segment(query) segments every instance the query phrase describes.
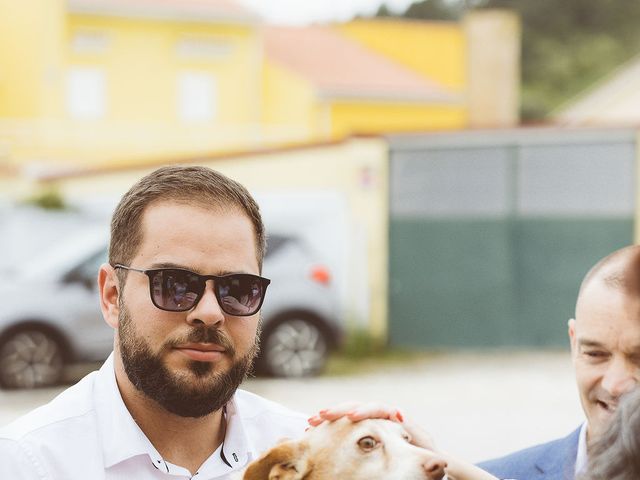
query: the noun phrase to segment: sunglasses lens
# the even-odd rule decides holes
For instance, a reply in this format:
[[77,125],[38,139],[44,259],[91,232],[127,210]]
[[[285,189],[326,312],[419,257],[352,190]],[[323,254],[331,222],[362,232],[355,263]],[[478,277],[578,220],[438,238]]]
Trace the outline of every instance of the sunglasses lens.
[[167,269],[163,269],[154,273],[151,280],[151,287],[152,299],[157,307],[169,311],[185,311],[191,309],[196,302],[202,291],[202,286],[197,275],[187,271]]
[[255,314],[259,309],[261,305],[264,293],[263,283],[261,278],[253,275],[243,274],[235,274],[226,276],[216,282],[221,307],[224,312],[230,315],[237,316],[247,316]]

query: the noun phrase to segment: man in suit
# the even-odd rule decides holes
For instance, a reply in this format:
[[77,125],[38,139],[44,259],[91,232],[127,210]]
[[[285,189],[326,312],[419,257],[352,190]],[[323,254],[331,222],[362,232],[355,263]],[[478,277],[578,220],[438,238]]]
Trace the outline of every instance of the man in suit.
[[568,321],[568,329],[573,363],[582,406],[586,417],[586,422],[566,437],[513,453],[504,457],[481,463],[481,467],[500,478],[514,478],[520,480],[563,480],[572,479],[586,467],[590,446],[605,431],[622,395],[634,388],[640,379],[640,246],[630,246],[614,252],[597,263],[586,275],[580,288],[576,305],[575,318]]

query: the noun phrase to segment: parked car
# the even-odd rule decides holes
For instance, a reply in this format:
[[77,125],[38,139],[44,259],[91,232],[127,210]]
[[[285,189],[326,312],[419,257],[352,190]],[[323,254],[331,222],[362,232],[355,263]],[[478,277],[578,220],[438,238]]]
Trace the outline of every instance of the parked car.
[[[104,225],[100,227],[75,229],[72,235],[57,240],[54,246],[22,263],[0,266],[0,385],[4,388],[29,388],[55,384],[60,380],[65,365],[76,362],[104,360],[112,350],[114,332],[103,320],[100,312],[96,280],[98,268],[107,258],[107,239]],[[261,352],[256,364],[257,371],[264,374],[285,377],[313,376],[322,370],[330,350],[340,343],[343,330],[340,320],[341,310],[330,272],[302,240],[290,234],[282,235],[275,233],[269,237],[267,254],[264,261],[263,274],[272,280],[262,309],[263,323],[261,338]]]

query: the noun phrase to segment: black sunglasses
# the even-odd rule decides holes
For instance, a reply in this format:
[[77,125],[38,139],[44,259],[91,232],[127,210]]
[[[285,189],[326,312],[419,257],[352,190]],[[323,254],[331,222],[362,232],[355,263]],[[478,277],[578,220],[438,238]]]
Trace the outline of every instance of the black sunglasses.
[[153,303],[158,309],[174,312],[181,312],[190,310],[195,306],[204,294],[207,280],[214,280],[214,292],[221,309],[228,315],[237,316],[250,316],[259,311],[263,302],[267,287],[270,283],[269,279],[255,275],[239,273],[221,276],[211,275],[201,275],[188,270],[173,268],[164,268],[143,270],[117,264],[114,267],[146,274],[149,279],[150,296]]

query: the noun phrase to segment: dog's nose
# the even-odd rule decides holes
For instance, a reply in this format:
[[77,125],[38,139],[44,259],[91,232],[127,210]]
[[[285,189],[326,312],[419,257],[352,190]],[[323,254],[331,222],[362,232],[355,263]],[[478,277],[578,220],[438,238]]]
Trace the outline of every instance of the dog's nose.
[[426,461],[423,465],[424,470],[427,476],[427,480],[441,480],[445,475],[445,469],[447,466],[447,462],[442,459],[433,458]]

